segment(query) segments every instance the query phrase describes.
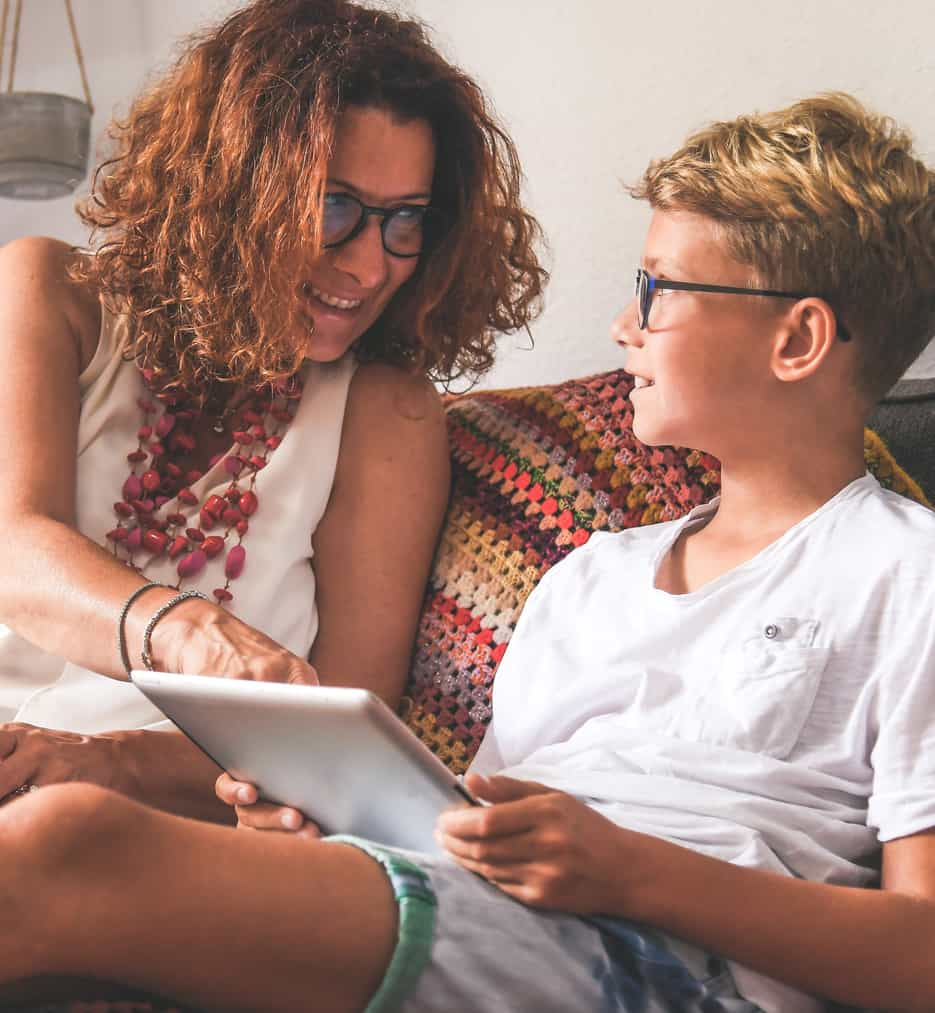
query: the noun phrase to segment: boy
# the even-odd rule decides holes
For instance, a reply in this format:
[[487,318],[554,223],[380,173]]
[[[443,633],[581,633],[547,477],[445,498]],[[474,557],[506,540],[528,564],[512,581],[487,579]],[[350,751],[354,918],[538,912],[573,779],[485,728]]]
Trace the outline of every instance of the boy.
[[[491,806],[447,813],[438,836],[455,861],[402,854],[364,842],[304,842],[278,834],[238,834],[157,814],[95,789],[49,789],[9,806],[0,840],[7,922],[0,930],[1,974],[85,973],[153,987],[210,1007],[275,1009],[546,1010],[812,1011],[819,998],[904,1010],[935,1009],[935,968],[928,956],[935,925],[935,594],[931,578],[935,515],[882,489],[864,472],[862,426],[874,399],[901,374],[935,330],[935,176],[913,157],[907,137],[845,96],[831,94],[767,115],[714,125],[648,170],[636,192],[654,207],[634,299],[614,325],[635,381],[634,432],[645,442],[697,446],[722,460],[722,497],[677,522],[596,537],[547,574],[527,604],[496,680],[493,720],[467,782]],[[243,824],[280,828],[296,814],[241,806]],[[39,919],[29,904],[54,877],[61,913]],[[252,800],[253,790],[223,777],[217,791],[228,802]],[[83,941],[67,919],[90,909],[96,936]],[[121,929],[140,907],[159,915],[129,935]]]

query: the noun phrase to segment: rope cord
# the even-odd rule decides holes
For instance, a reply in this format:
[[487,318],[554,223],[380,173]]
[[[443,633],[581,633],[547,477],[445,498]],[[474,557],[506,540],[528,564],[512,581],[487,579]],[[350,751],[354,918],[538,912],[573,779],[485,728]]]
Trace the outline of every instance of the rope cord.
[[[79,69],[85,100],[93,115],[94,108],[82,50],[72,7],[72,0],[63,0],[69,25],[74,50]],[[22,14],[23,0],[16,0],[10,51],[10,62],[7,83],[7,91],[12,93],[14,83]],[[0,78],[2,78],[3,59],[10,0],[3,0],[2,16],[0,14]]]
[[67,15],[71,32],[74,49],[79,68],[83,88],[86,101],[93,115],[94,109],[82,51],[75,21],[72,8],[72,0],[64,0]]
[[22,13],[22,0],[16,0],[10,58],[10,62],[7,89],[8,92],[12,92],[18,48],[19,32]]
[[0,82],[2,82],[3,67],[5,56],[5,49],[7,25],[9,9],[9,0],[3,0],[2,13],[0,16]]

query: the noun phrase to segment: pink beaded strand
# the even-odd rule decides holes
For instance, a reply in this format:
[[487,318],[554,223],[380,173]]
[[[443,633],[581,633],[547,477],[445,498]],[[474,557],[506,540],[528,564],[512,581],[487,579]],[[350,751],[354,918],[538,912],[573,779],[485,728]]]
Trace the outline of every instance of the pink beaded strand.
[[[137,399],[144,420],[137,432],[137,447],[126,456],[132,468],[121,490],[121,499],[113,504],[118,524],[105,534],[114,554],[140,573],[150,560],[166,554],[177,563],[178,580],[175,587],[199,574],[213,558],[223,555],[229,540],[234,542],[224,555],[224,583],[212,592],[219,603],[228,603],[234,598],[229,585],[243,573],[247,554],[242,542],[249,528],[249,520],[260,506],[256,486],[257,475],[281,441],[294,416],[302,391],[302,382],[297,376],[249,398],[235,413],[232,451],[212,457],[209,468],[222,461],[230,482],[223,494],[210,494],[201,505],[190,487],[203,476],[199,470],[184,470],[179,462],[198,448],[192,425],[201,415],[184,407],[172,393],[159,393]],[[197,522],[177,509],[163,517],[160,510],[173,499],[188,507],[198,507]],[[141,550],[150,553],[150,559],[138,567],[133,558]],[[149,389],[153,374],[143,369],[143,380]],[[158,409],[153,398],[163,404],[162,414],[152,423]],[[221,533],[208,534],[218,527]]]

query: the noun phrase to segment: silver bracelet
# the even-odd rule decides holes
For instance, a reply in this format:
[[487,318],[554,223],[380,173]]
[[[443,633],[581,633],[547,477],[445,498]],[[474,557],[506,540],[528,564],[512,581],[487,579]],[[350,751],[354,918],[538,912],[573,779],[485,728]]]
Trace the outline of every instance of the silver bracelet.
[[126,640],[126,631],[125,627],[127,616],[132,605],[142,594],[151,589],[167,586],[153,581],[148,581],[135,589],[126,600],[120,612],[118,620],[118,648],[122,664],[128,678],[130,677],[131,665]]
[[156,625],[171,609],[189,599],[200,599],[208,601],[208,596],[198,590],[187,590],[177,594],[164,603],[154,614],[149,621],[144,631],[142,645],[141,656],[144,667],[148,670],[152,671],[154,667],[151,655],[151,636]]

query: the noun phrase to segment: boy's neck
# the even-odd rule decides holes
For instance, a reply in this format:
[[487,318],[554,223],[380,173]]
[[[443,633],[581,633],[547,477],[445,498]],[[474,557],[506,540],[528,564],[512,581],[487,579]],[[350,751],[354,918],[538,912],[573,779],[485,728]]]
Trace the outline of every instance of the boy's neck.
[[656,579],[656,587],[674,594],[689,593],[748,561],[826,503],[850,483],[865,473],[862,442],[853,441],[849,448],[806,448],[801,445],[797,449],[779,448],[772,454],[758,454],[743,462],[722,463],[721,496],[718,510],[707,524],[682,534],[661,564]]

